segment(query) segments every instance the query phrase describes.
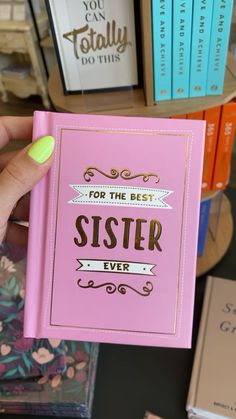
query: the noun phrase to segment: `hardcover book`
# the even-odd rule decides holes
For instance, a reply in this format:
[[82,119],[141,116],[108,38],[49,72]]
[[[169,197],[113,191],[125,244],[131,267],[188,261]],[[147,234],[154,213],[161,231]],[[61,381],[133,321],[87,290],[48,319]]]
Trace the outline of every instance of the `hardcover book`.
[[185,98],[189,97],[190,66],[191,42],[192,14],[192,0],[186,1],[177,0],[173,2],[173,58],[172,62],[173,70],[172,69],[173,79],[172,81],[173,85],[173,91],[172,95],[174,100],[175,99]]
[[154,76],[154,97],[155,101],[168,100],[172,99],[172,0],[152,0],[152,22],[153,44],[153,54]]
[[26,255],[25,248],[5,243],[0,246],[0,378],[0,412],[4,417],[4,413],[13,414],[49,415],[59,417],[63,416],[91,418],[99,345],[94,343],[75,341],[61,341],[57,339],[28,339],[23,337],[23,323]]
[[188,413],[189,418],[219,419],[236,418],[235,389],[235,373],[236,369],[235,364],[236,342],[235,338],[236,294],[236,281],[209,276],[207,281],[201,319],[196,348],[191,380],[186,408]]
[[49,133],[55,137],[56,145],[53,165],[48,175],[39,182],[32,192],[31,202],[24,334],[28,337],[58,337],[66,339],[156,346],[187,347],[191,346],[191,335],[196,267],[198,229],[205,128],[205,121],[172,120],[168,119],[82,115],[36,112],[34,118],[34,139]]
[[206,136],[205,141],[204,160],[203,167],[202,188],[205,192],[211,190],[212,184],[213,172],[214,168],[216,151],[217,147],[218,135],[220,123],[221,113],[221,106],[216,106],[216,107],[208,109],[204,111],[204,118],[206,121]]
[[59,339],[28,339],[23,337],[24,301],[25,282],[26,252],[23,248],[5,243],[0,245],[0,383],[5,385],[10,382],[15,381],[19,382],[29,378],[36,379],[46,373],[52,376],[66,371],[66,356],[64,348],[64,342]]
[[95,343],[91,343],[75,341],[66,341],[65,346],[67,365],[67,371],[63,375],[62,373],[52,376],[47,373],[35,379],[29,377],[25,380],[18,381],[14,380],[6,382],[1,381],[0,386],[0,411],[9,414],[33,415],[63,417],[91,418],[96,375],[99,346]]
[[206,96],[207,75],[208,65],[209,49],[211,29],[212,19],[212,11],[214,0],[200,0],[193,2],[192,35],[191,51],[190,76],[190,97]]
[[236,106],[236,102],[233,101],[222,105],[222,108],[218,139],[216,152],[212,183],[212,190],[220,190],[225,189],[228,181],[230,169],[230,165],[233,148],[234,140],[235,128]]
[[196,112],[191,112],[187,114],[187,119],[198,120],[202,120],[203,118],[203,111],[194,111]]
[[224,81],[225,69],[228,47],[233,6],[233,0],[214,0],[212,20],[212,25],[210,41],[209,57],[208,66],[207,78],[206,95],[219,95],[223,93]]

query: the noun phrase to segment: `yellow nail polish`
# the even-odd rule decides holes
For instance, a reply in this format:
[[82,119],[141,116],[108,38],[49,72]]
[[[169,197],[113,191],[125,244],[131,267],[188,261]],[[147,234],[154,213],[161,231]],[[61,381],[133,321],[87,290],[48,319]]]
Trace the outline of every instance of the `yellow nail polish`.
[[28,151],[28,155],[36,162],[41,164],[47,161],[52,154],[54,149],[54,144],[55,142],[54,137],[50,136],[46,136],[41,138],[33,143],[32,144]]

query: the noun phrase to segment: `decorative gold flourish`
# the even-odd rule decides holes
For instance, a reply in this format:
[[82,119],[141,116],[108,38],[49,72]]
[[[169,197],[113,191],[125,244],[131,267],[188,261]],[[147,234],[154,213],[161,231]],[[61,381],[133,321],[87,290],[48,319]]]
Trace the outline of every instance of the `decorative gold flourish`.
[[98,289],[96,288],[106,287],[106,291],[108,294],[112,294],[117,291],[121,294],[125,295],[127,291],[127,289],[129,289],[135,292],[141,296],[149,296],[153,289],[153,284],[149,281],[147,281],[145,285],[142,287],[142,291],[140,291],[131,286],[127,284],[120,284],[117,286],[113,283],[105,283],[97,285],[96,286],[94,280],[89,280],[87,284],[83,285],[81,283],[82,279],[78,279],[77,284],[80,288],[88,289],[89,288]]
[[95,167],[88,167],[84,173],[84,177],[85,181],[90,182],[92,177],[94,176],[94,175],[93,171],[96,171],[105,176],[111,179],[115,179],[119,177],[119,172],[114,168],[111,169],[110,174],[107,174],[101,170]]
[[113,168],[110,170],[110,174],[107,174],[103,171],[95,167],[88,167],[84,173],[84,178],[86,182],[90,182],[92,177],[94,176],[94,171],[98,172],[104,176],[111,179],[115,179],[119,177],[119,175],[122,179],[127,180],[129,180],[134,179],[138,177],[142,177],[144,182],[148,181],[150,177],[155,177],[156,179],[155,183],[157,183],[160,181],[160,177],[158,175],[151,173],[142,173],[134,175],[131,175],[131,172],[129,168],[123,169],[120,173],[117,169]]
[[156,179],[155,183],[158,183],[160,181],[160,177],[158,175],[151,173],[142,173],[134,175],[131,176],[131,171],[129,169],[125,169],[120,172],[120,176],[121,178],[126,180],[133,179],[139,177],[143,177],[143,181],[146,182],[148,181],[150,177],[156,177]]

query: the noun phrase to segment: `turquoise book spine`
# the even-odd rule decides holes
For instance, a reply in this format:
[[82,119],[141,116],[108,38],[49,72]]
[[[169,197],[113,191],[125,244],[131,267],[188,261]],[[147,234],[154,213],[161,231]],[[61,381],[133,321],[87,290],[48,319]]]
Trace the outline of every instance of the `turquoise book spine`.
[[188,98],[189,96],[190,63],[191,41],[192,13],[192,0],[187,1],[179,0],[174,0],[173,3],[173,71],[173,99]]
[[207,84],[207,95],[219,95],[223,93],[224,81],[225,70],[228,48],[230,30],[233,6],[233,0],[214,0],[212,19],[212,25],[210,42],[209,59],[208,65]]
[[209,49],[211,32],[212,16],[213,6],[214,0],[198,0],[193,3],[192,43],[191,48],[190,71],[190,97],[206,96],[207,73],[208,69],[208,65]]
[[152,13],[153,47],[153,56],[154,78],[154,97],[155,101],[168,100],[172,98],[172,0],[152,0]]

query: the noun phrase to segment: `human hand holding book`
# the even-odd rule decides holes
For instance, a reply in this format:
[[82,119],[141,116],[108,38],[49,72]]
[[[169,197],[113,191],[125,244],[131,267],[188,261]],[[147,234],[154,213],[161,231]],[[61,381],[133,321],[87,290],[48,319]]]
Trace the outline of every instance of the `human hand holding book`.
[[[27,194],[32,188],[47,172],[52,162],[52,156],[54,145],[54,139],[50,136],[45,136],[34,143],[29,145],[19,152],[9,152],[0,155],[0,243],[4,240],[26,245],[27,239],[28,229],[24,226],[11,222],[16,220],[27,221],[29,209],[29,196]],[[25,139],[31,139],[33,122],[32,117],[1,117],[0,122],[0,148],[2,148],[10,141]]]

